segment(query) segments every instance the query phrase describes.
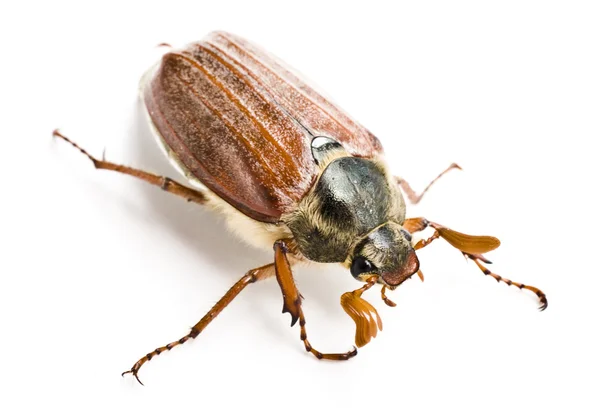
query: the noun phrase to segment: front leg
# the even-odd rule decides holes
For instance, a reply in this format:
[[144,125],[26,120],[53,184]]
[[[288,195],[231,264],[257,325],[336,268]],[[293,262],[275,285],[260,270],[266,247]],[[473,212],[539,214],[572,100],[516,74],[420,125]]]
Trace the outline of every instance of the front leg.
[[289,261],[287,257],[288,249],[285,240],[280,240],[274,243],[275,260],[274,258],[276,277],[282,292],[284,303],[282,313],[290,313],[292,318],[291,327],[299,320],[301,333],[300,337],[304,344],[307,352],[309,352],[319,359],[338,360],[347,360],[357,355],[357,349],[355,348],[351,351],[344,353],[322,353],[313,348],[307,338],[307,334],[305,326],[306,322],[301,305],[302,297],[299,292],[295,283]]
[[460,251],[467,259],[472,260],[485,275],[491,276],[499,282],[503,282],[510,286],[514,285],[520,289],[526,289],[536,294],[541,304],[539,309],[543,311],[547,308],[548,304],[547,298],[543,291],[533,286],[517,283],[493,273],[481,263],[492,264],[482,255],[499,247],[500,242],[497,238],[490,236],[474,236],[465,234],[455,231],[437,223],[431,222],[424,218],[419,218],[414,218],[406,219],[403,227],[410,233],[421,231],[428,227],[432,227],[434,231],[433,235],[427,239],[420,240],[414,245],[414,249],[417,250],[424,248],[435,240],[441,237]]

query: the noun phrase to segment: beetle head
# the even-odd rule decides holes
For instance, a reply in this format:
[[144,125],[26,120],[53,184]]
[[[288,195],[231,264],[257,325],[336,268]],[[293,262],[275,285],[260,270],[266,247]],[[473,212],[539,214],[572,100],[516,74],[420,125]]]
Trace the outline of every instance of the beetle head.
[[411,243],[411,235],[398,224],[390,221],[374,229],[358,242],[349,259],[351,272],[354,277],[363,281],[374,275],[379,276],[379,282],[387,286],[391,289],[394,289],[419,270],[419,261]]

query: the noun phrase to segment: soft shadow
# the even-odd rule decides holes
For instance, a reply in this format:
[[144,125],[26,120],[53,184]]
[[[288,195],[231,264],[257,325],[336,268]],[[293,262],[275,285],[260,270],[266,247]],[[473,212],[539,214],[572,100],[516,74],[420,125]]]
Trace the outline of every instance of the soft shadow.
[[[160,218],[161,223],[175,233],[178,239],[184,241],[187,246],[207,261],[214,262],[225,274],[230,273],[242,275],[248,270],[267,263],[272,259],[267,253],[247,245],[237,239],[231,233],[220,216],[200,205],[184,202],[177,196],[167,197],[155,188],[143,184],[140,190],[150,206]],[[185,185],[186,181],[170,164],[156,143],[148,125],[143,106],[139,104],[134,107],[135,115],[130,131],[131,143],[131,154],[132,162],[140,168],[169,177]]]
[[[222,271],[223,277],[240,277],[248,270],[273,261],[272,253],[249,246],[242,242],[229,231],[221,216],[198,205],[184,202],[178,197],[165,197],[163,193],[148,185],[140,185],[140,191],[160,219],[161,224],[168,228],[191,249],[205,260],[209,261]],[[156,143],[148,125],[143,106],[138,103],[133,110],[135,114],[129,134],[131,142],[129,158],[136,167],[167,176],[185,185],[185,180],[170,164]],[[330,273],[331,267],[326,268],[307,266],[301,266],[296,273],[301,275],[302,294],[318,307],[334,314],[340,310],[339,297],[342,293],[359,287],[345,271],[333,270],[336,277],[324,276],[323,272]],[[273,311],[269,306],[263,305],[277,299],[272,296],[281,294],[273,289],[253,289],[252,312],[262,313],[259,317],[265,321],[265,328],[280,336],[282,332],[281,327],[273,324]],[[332,320],[327,323],[336,323]]]
[[[272,254],[247,245],[231,233],[221,216],[203,206],[187,202],[174,195],[170,197],[154,187],[140,182],[139,191],[155,216],[154,221],[168,230],[188,249],[200,257],[203,263],[209,262],[219,270],[217,277],[228,279],[233,283],[249,270],[273,261]],[[130,142],[127,158],[138,168],[169,177],[185,185],[187,181],[170,164],[155,141],[147,121],[143,106],[139,103],[132,108],[134,115],[128,135]],[[252,287],[251,298],[248,303],[239,304],[246,309],[241,312],[252,312],[263,326],[263,332],[280,339],[286,335],[285,330],[275,322],[277,315],[272,308],[272,302],[279,300],[280,294],[277,290],[264,288],[258,285]]]

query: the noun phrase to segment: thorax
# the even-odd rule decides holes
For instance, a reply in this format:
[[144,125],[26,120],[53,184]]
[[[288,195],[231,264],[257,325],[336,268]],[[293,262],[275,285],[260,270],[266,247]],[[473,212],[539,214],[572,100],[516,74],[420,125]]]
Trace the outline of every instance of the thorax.
[[302,254],[310,260],[318,262],[344,262],[351,248],[360,237],[376,227],[390,220],[403,224],[405,213],[405,207],[403,199],[396,186],[391,180],[384,163],[380,161],[348,156],[333,159],[327,164],[308,194],[303,198],[294,212],[282,218],[291,231]]

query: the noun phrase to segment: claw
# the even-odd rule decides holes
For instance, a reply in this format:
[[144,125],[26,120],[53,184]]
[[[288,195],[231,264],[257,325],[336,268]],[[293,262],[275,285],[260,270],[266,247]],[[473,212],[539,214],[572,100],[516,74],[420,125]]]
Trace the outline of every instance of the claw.
[[355,346],[353,346],[353,350],[348,353],[349,357],[353,357],[357,355],[357,347]]
[[139,383],[143,386],[145,386],[144,385],[140,379],[139,380],[138,372],[139,371],[134,368],[133,368],[130,370],[126,371],[121,374],[123,378],[126,374],[132,374]]

